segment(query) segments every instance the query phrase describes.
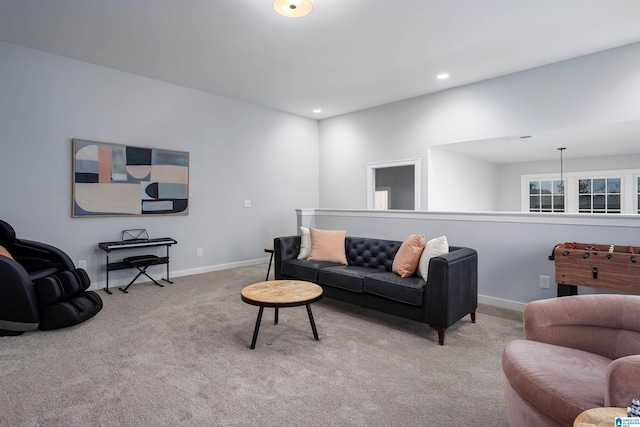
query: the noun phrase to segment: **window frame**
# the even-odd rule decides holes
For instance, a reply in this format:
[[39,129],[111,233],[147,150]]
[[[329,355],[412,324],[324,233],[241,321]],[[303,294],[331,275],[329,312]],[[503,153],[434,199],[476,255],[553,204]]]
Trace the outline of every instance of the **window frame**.
[[[579,180],[582,179],[620,178],[620,213],[604,213],[608,215],[633,214],[640,215],[640,208],[639,204],[640,194],[640,169],[621,169],[617,170],[586,171],[568,172],[563,174],[564,186],[564,213],[580,214],[579,205]],[[559,175],[556,171],[555,173],[529,174],[521,175],[521,211],[529,213],[547,213],[545,212],[530,212],[529,183],[532,181],[560,181]]]

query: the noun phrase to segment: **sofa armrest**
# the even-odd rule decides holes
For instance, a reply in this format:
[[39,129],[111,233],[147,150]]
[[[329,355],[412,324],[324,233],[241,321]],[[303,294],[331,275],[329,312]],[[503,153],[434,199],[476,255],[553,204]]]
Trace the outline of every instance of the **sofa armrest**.
[[605,388],[605,406],[626,407],[630,405],[633,398],[639,397],[638,392],[640,389],[640,355],[633,355],[619,358],[611,362],[607,368]]
[[275,261],[274,269],[275,279],[280,280],[283,278],[281,270],[282,262],[291,259],[296,259],[300,251],[301,239],[300,235],[293,236],[279,237],[274,239],[274,263]]
[[424,300],[426,321],[430,324],[444,328],[448,327],[466,315],[476,311],[478,303],[478,268],[477,253],[474,249],[461,247],[451,247],[449,253],[430,259],[429,268]]
[[640,296],[608,294],[599,294],[595,295],[577,295],[534,301],[526,305],[523,315],[525,339],[582,350],[613,359],[640,353],[640,327],[638,320],[640,316]]

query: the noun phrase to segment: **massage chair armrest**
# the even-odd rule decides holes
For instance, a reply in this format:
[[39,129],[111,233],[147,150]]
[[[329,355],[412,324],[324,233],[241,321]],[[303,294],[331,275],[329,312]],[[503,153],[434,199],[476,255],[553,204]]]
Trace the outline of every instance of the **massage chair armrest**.
[[301,237],[300,235],[293,236],[279,237],[274,239],[274,263],[275,279],[279,280],[283,278],[281,271],[282,263],[284,261],[297,258],[298,254],[300,253]]
[[632,399],[638,397],[638,392],[640,389],[640,355],[633,355],[616,359],[609,364],[606,374],[605,393],[605,406],[624,407],[630,406]]
[[53,267],[61,271],[71,270],[75,268],[72,260],[65,252],[53,246],[43,243],[17,238],[11,249],[12,256],[29,272],[43,269],[49,267]]
[[426,308],[425,313],[429,318],[429,323],[440,327],[447,328],[467,314],[475,312],[478,302],[478,269],[477,252],[471,248],[457,247],[451,247],[449,253],[430,259],[424,302]]

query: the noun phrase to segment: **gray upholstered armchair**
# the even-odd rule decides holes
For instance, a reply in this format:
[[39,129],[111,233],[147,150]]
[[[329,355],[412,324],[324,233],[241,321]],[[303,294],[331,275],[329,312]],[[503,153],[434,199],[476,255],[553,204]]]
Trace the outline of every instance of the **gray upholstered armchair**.
[[507,417],[510,426],[572,426],[575,418],[584,410],[603,406],[628,407],[634,397],[640,397],[640,296],[602,294],[573,296],[536,301],[528,304],[524,311],[524,340],[511,341],[504,349],[502,363],[505,376],[505,398]]

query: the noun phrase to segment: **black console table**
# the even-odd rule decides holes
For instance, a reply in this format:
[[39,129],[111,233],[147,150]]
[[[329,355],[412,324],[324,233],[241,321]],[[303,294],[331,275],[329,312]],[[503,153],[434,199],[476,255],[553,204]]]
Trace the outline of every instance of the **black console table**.
[[[166,256],[162,257],[158,257],[147,263],[147,266],[166,264],[166,278],[161,279],[171,284],[169,276],[169,250],[170,246],[177,243],[176,239],[165,237],[167,238],[141,239],[135,239],[107,242],[102,242],[98,244],[98,248],[106,252],[106,286],[105,291],[109,294],[113,294],[109,289],[109,272],[116,270],[136,268],[136,266],[130,262],[121,261],[113,262],[110,261],[110,252],[115,250],[134,249],[149,247],[166,246]],[[129,286],[134,282],[132,281]]]

